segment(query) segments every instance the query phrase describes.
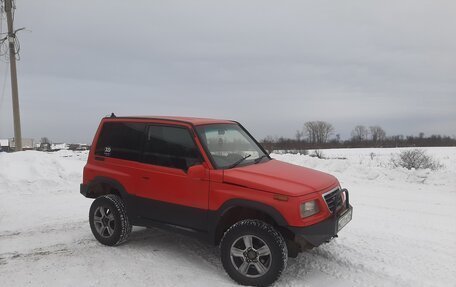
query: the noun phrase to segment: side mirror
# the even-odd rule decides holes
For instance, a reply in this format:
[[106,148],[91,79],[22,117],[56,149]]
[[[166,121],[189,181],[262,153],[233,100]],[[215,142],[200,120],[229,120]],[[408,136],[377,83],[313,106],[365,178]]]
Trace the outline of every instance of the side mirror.
[[194,165],[188,168],[187,173],[190,178],[198,179],[202,179],[206,177],[206,168],[201,164],[197,164],[199,165]]

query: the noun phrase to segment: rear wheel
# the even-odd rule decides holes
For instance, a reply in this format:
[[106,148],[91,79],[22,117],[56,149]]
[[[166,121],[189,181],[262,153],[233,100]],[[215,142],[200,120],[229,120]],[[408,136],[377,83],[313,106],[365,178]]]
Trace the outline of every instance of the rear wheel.
[[103,196],[96,198],[90,207],[89,216],[90,226],[93,234],[100,243],[110,246],[118,245],[126,240],[131,232],[132,227],[131,226],[127,216],[125,207],[123,202],[119,196],[111,194]]
[[221,251],[222,263],[226,271],[233,280],[243,285],[266,286],[270,285],[278,279],[285,268],[288,257],[288,253],[285,241],[279,232],[274,229],[271,225],[259,220],[244,220],[235,224],[227,230],[221,242]]

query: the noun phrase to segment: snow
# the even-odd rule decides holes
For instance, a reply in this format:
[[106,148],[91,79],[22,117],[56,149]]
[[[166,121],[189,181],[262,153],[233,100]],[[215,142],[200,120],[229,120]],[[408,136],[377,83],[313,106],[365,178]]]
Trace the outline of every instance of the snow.
[[[52,153],[27,151],[9,154],[0,152],[0,286],[236,286],[222,268],[217,247],[210,246],[188,237],[156,229],[135,228],[127,243],[117,247],[104,247],[93,238],[88,223],[88,211],[91,201],[79,194],[79,185],[88,152],[61,151]],[[343,186],[350,190],[350,199],[354,209],[354,218],[340,233],[338,238],[329,243],[304,253],[295,259],[289,259],[288,266],[276,286],[455,286],[456,274],[456,147],[442,148],[426,148],[427,153],[440,161],[445,166],[438,171],[396,169],[389,160],[402,149],[345,149],[323,150],[326,160],[303,155],[273,154],[274,158],[328,172],[338,177]]]
[[65,143],[54,143],[52,144],[51,145],[51,150],[67,150],[69,149],[69,145]]

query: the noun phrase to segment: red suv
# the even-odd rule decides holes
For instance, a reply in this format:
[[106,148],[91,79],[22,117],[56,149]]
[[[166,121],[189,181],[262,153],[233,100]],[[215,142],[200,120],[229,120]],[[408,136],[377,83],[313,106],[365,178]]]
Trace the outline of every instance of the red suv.
[[94,139],[84,171],[81,193],[87,198],[95,198],[89,212],[90,227],[96,239],[104,245],[117,245],[126,240],[133,225],[171,229],[198,237],[221,247],[221,262],[229,276],[240,284],[262,286],[269,285],[276,281],[286,266],[288,257],[296,257],[299,252],[317,246],[332,239],[352,219],[352,208],[349,202],[348,191],[341,188],[337,179],[329,174],[272,159],[244,127],[235,121],[195,118],[173,117],[117,117],[113,115],[102,120]]

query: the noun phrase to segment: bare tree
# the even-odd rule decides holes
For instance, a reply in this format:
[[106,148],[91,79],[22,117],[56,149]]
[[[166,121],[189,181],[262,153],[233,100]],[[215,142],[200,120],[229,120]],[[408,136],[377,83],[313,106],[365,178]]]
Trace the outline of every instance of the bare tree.
[[369,128],[372,139],[373,142],[375,143],[383,141],[386,139],[386,132],[379,126],[370,126]]
[[299,143],[304,135],[304,132],[299,130],[297,130],[295,136],[296,139]]
[[316,141],[316,122],[306,122],[303,129],[305,132],[308,139],[310,143],[315,143]]
[[309,121],[311,122],[306,122],[304,125],[304,131],[310,143],[315,144],[320,144],[325,143],[327,142],[329,137],[334,131],[334,127],[329,123],[322,121]]
[[272,153],[274,150],[275,144],[276,146],[277,141],[274,137],[270,136],[267,136],[262,142],[262,146],[266,149],[268,153]]
[[361,125],[358,125],[352,130],[351,135],[353,140],[356,141],[363,141],[367,140],[369,132],[367,128],[365,126]]

